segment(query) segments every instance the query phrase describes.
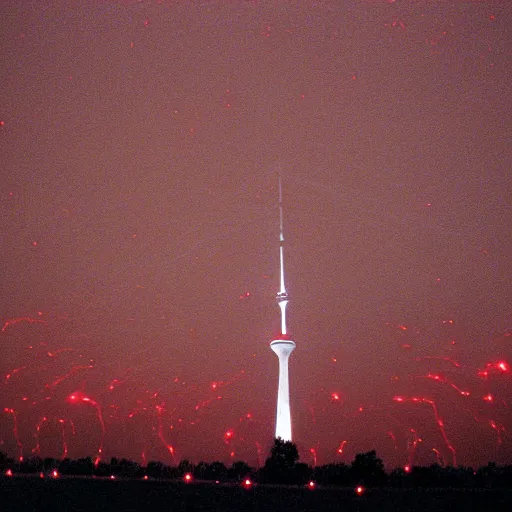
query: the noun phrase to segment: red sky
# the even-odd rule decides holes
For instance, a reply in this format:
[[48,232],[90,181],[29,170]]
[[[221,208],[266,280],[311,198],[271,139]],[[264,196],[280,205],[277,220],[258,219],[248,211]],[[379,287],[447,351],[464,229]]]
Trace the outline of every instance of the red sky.
[[31,2],[3,1],[0,6],[0,41],[2,49],[0,233],[2,248],[0,316],[5,327],[0,337],[0,449],[11,455],[94,456],[102,446],[102,455],[172,462],[181,458],[231,461],[241,457],[254,465],[265,456],[273,436],[277,385],[277,359],[268,346],[279,329],[277,167],[283,172],[289,326],[297,346],[289,362],[294,437],[306,462],[350,461],[356,453],[374,448],[390,467],[414,463],[511,463],[511,324],[510,31],[512,12],[508,2],[418,1],[80,1]]

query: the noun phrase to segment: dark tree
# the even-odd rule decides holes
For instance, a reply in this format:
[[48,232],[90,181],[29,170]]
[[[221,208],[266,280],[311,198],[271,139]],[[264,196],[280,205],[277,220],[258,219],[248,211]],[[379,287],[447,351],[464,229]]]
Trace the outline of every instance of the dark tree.
[[296,445],[289,441],[284,441],[280,438],[276,438],[272,447],[270,454],[265,463],[262,473],[264,479],[270,482],[279,483],[297,483],[296,465],[299,458],[298,451]]
[[239,481],[251,475],[252,471],[251,467],[246,463],[242,461],[235,461],[232,465],[228,470],[228,478]]
[[296,445],[289,441],[284,441],[280,438],[276,438],[273,446],[271,449],[270,456],[265,463],[281,469],[292,469],[299,459],[298,451]]
[[351,465],[351,471],[352,479],[354,484],[377,485],[382,485],[386,483],[387,476],[385,472],[382,460],[376,456],[376,451],[374,450],[369,452],[357,454]]
[[321,484],[328,485],[335,485],[346,486],[351,483],[350,466],[343,463],[333,463],[314,468],[313,478]]
[[187,473],[193,473],[194,469],[194,465],[188,460],[184,459],[178,464],[177,469],[179,476],[183,476]]

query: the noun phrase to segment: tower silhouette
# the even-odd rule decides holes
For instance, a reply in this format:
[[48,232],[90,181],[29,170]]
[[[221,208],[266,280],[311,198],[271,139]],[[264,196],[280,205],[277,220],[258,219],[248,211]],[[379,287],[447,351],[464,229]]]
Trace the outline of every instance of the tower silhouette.
[[295,348],[296,344],[292,340],[287,331],[286,320],[286,307],[289,301],[289,297],[286,291],[284,275],[284,246],[283,223],[283,213],[281,179],[279,174],[279,202],[280,228],[280,289],[277,295],[277,301],[281,311],[281,333],[277,338],[270,343],[270,347],[278,357],[279,361],[279,376],[277,406],[275,437],[287,441],[292,441],[291,420],[289,393],[288,359],[291,353]]

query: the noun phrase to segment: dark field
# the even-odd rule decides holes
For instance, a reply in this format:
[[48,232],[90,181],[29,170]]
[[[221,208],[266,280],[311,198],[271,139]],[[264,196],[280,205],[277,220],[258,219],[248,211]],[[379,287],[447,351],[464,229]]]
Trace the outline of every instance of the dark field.
[[180,482],[158,481],[85,479],[75,478],[47,479],[17,477],[0,479],[0,511],[134,511],[138,510],[197,511],[327,511],[335,510],[352,511],[477,511],[512,511],[512,491],[490,490],[455,490],[435,489],[423,490],[367,489],[362,496],[357,496],[353,489],[318,488],[312,491],[304,488],[259,485],[249,491],[235,485],[219,485],[208,483],[187,484]]

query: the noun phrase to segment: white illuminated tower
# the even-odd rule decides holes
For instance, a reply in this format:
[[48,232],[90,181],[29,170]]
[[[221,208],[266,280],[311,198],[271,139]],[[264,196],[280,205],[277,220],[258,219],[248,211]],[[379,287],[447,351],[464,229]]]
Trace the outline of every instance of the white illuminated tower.
[[283,215],[281,181],[280,175],[279,178],[279,203],[280,225],[280,290],[277,294],[277,301],[281,311],[281,334],[274,340],[270,344],[271,348],[279,358],[279,377],[276,422],[275,437],[287,441],[292,440],[289,394],[288,360],[291,353],[295,348],[295,343],[291,339],[287,332],[286,321],[286,307],[289,301],[289,297],[286,291],[284,275],[284,247],[283,224]]

